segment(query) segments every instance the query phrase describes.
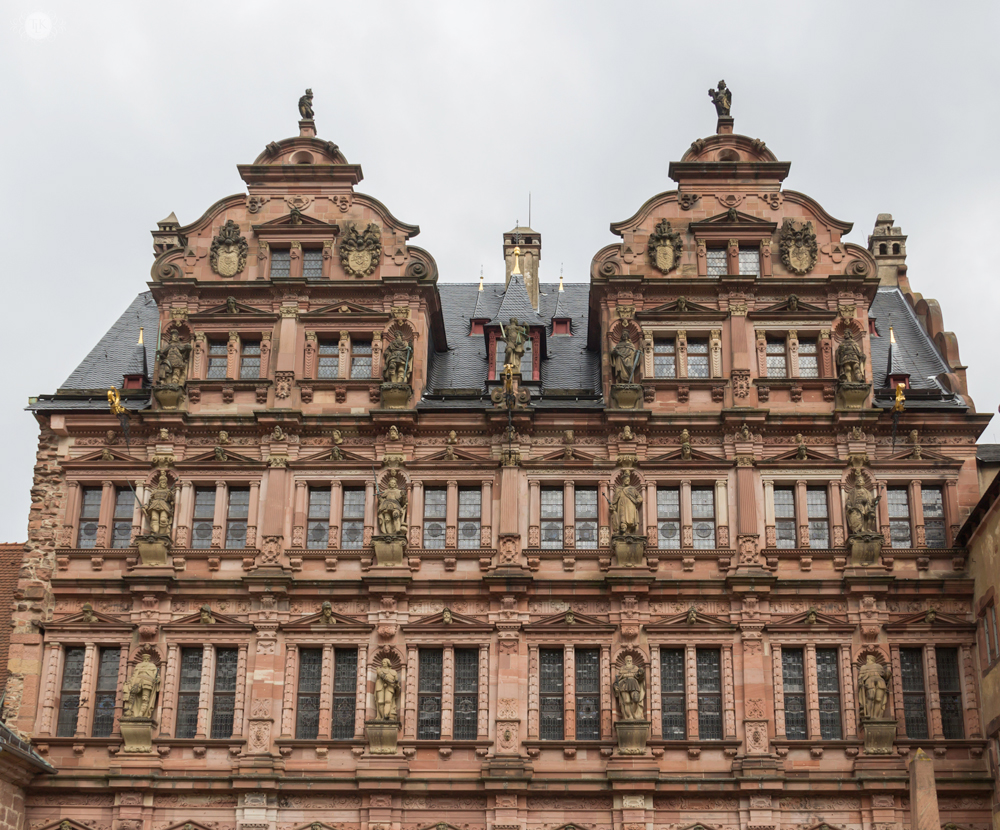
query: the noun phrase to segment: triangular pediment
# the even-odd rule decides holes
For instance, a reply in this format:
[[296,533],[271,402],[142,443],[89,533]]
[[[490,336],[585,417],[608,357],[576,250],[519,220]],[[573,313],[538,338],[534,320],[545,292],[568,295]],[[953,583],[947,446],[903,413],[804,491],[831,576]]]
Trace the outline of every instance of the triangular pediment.
[[293,208],[289,213],[266,222],[253,226],[253,230],[259,235],[268,231],[290,229],[305,230],[303,229],[314,230],[322,229],[330,231],[334,235],[338,235],[341,231],[337,224],[324,222]]
[[[93,828],[72,819],[56,819],[49,823],[39,826],[34,830],[93,830]],[[204,828],[198,825],[196,830],[208,830],[208,828]]]
[[765,628],[770,631],[779,630],[803,630],[816,629],[829,630],[834,629],[853,630],[854,626],[844,618],[840,618],[816,611],[806,611],[771,621]]
[[82,628],[99,630],[112,628],[132,630],[135,626],[129,621],[114,617],[95,611],[91,611],[88,616],[87,612],[81,611],[52,621],[46,624],[46,629],[50,630],[69,629],[78,629]]
[[814,450],[806,446],[807,456],[804,460],[798,457],[798,449],[794,448],[780,454],[763,459],[759,462],[758,466],[779,463],[784,466],[794,466],[798,464],[806,466],[815,466],[819,464],[827,464],[839,467],[843,467],[844,461],[834,456]]
[[800,314],[822,314],[825,318],[829,318],[831,313],[828,309],[809,303],[797,297],[790,297],[770,306],[755,309],[751,316],[758,317],[777,313]]
[[227,460],[219,460],[216,455],[214,447],[211,451],[197,454],[176,463],[177,469],[183,469],[188,466],[199,465],[210,463],[222,467],[229,466],[244,467],[248,465],[264,466],[265,462],[260,459],[252,458],[233,451],[227,446],[222,446]]
[[563,447],[561,447],[553,451],[536,456],[524,462],[524,466],[528,468],[544,466],[550,462],[562,460],[567,466],[572,467],[575,462],[582,466],[592,467],[596,461],[607,463],[607,458],[601,459],[591,453],[583,452],[573,446],[572,456],[567,458]]
[[407,464],[407,468],[419,468],[422,466],[426,466],[432,463],[436,466],[438,462],[467,461],[495,466],[495,461],[488,456],[481,455],[465,450],[457,448],[453,448],[453,456],[449,458],[446,450],[439,451],[427,456],[424,456]]
[[717,631],[733,631],[737,628],[727,620],[714,616],[705,614],[692,608],[687,611],[663,619],[645,626],[646,631],[661,631],[670,630],[675,632],[685,630],[694,632]]
[[80,466],[85,465],[89,467],[96,463],[104,462],[109,463],[120,461],[124,461],[134,463],[142,463],[142,459],[137,458],[129,455],[123,450],[112,447],[107,447],[106,450],[112,457],[109,459],[104,457],[105,452],[105,448],[98,450],[92,451],[70,460],[62,462],[61,466],[71,470],[74,465]]
[[375,627],[357,619],[333,612],[329,613],[333,623],[327,622],[322,611],[284,623],[280,626],[281,630],[288,632],[306,630],[313,633],[317,631],[342,631],[348,629],[369,632]]
[[951,630],[975,631],[975,624],[955,616],[930,609],[930,610],[902,617],[884,625],[884,629],[888,632],[893,631],[932,631]]
[[231,303],[228,301],[219,305],[208,308],[191,315],[191,319],[203,318],[208,316],[227,315],[249,315],[266,316],[276,318],[278,315],[270,310],[256,308],[239,301]]
[[388,313],[380,310],[364,306],[358,303],[344,300],[345,301],[336,302],[310,311],[300,315],[300,319],[307,320],[313,317],[327,317],[333,314],[357,314],[378,315],[382,317],[389,317]]
[[524,626],[525,631],[537,631],[541,630],[552,631],[562,630],[567,632],[584,631],[615,631],[615,626],[607,622],[594,617],[569,610],[549,616]]
[[943,465],[958,467],[962,465],[961,461],[921,446],[921,459],[913,458],[913,446],[902,437],[896,445],[899,451],[877,460],[881,463],[891,462],[895,463],[904,462],[911,462],[915,468],[924,465],[929,461],[939,462]]
[[[446,608],[440,612],[426,616],[401,626],[404,632],[415,633],[427,630],[461,632],[485,632],[494,630],[494,624],[463,615]],[[450,618],[450,622],[445,621],[446,617]]]
[[700,822],[696,822],[677,829],[680,830],[716,830],[716,827],[714,825],[706,824]]
[[676,461],[682,463],[694,462],[698,461],[718,464],[725,466],[732,466],[733,462],[728,459],[710,454],[696,448],[692,446],[690,459],[681,459],[682,449],[678,446],[676,449],[664,454],[648,460],[648,464],[659,463],[669,461]]
[[641,311],[636,314],[637,319],[642,320],[661,317],[665,315],[695,315],[704,314],[725,315],[720,309],[709,307],[683,298],[679,298],[656,307]]
[[192,821],[182,821],[171,825],[163,830],[212,830],[199,822]]
[[320,462],[328,462],[334,464],[347,463],[356,465],[357,461],[370,465],[372,460],[370,456],[366,456],[340,447],[340,458],[332,458],[332,448],[324,449],[311,455],[302,456],[294,460],[289,460],[288,468],[298,468],[306,466],[312,466]]
[[425,827],[421,828],[421,830],[459,830],[461,829],[447,822],[437,822],[439,823],[430,824]]
[[731,227],[747,226],[762,227],[769,227],[773,230],[777,227],[776,223],[766,222],[755,216],[744,213],[735,209],[731,209],[697,222],[691,222],[689,226],[692,231],[701,228],[718,226]]
[[229,630],[252,631],[253,627],[247,623],[211,609],[211,615],[215,622],[202,622],[200,611],[169,623],[163,626],[164,630],[180,628],[199,628],[207,634],[212,631]]

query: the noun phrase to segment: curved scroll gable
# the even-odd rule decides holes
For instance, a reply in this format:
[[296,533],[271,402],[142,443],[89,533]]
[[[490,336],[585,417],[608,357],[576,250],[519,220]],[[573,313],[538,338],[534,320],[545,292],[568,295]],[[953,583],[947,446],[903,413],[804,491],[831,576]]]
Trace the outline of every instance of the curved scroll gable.
[[736,161],[751,162],[778,162],[777,157],[762,140],[739,134],[729,134],[717,134],[695,140],[681,158],[681,162],[715,162],[719,161],[732,162]]
[[837,219],[828,213],[815,199],[798,191],[783,189],[781,193],[785,202],[797,205],[805,210],[819,222],[825,225],[831,230],[836,231],[841,234],[848,234],[853,228],[853,223]]
[[[419,226],[403,222],[394,216],[382,202],[368,194],[360,193],[354,193],[354,207],[367,208],[371,214],[366,214],[365,221],[376,221],[382,225],[384,233],[395,232],[403,235],[405,241],[419,234],[420,230]],[[353,218],[349,213],[349,218]]]
[[627,219],[610,223],[610,231],[618,236],[622,236],[625,232],[636,229],[646,221],[657,209],[670,204],[675,204],[679,202],[679,193],[676,189],[660,193],[650,198],[631,216]]
[[319,164],[349,165],[348,161],[338,146],[334,142],[313,136],[304,136],[300,135],[269,143],[253,162],[253,166],[268,165],[296,165]]

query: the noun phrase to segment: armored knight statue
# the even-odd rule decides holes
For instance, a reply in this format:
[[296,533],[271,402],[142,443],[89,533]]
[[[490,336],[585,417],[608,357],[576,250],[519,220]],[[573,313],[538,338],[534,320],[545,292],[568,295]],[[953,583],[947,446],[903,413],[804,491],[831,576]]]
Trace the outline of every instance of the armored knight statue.
[[638,353],[630,340],[627,329],[623,327],[621,333],[619,341],[612,350],[610,356],[610,361],[615,384],[633,384]]
[[633,664],[632,656],[626,656],[624,664],[619,670],[613,685],[614,694],[618,701],[622,720],[631,721],[643,720],[644,711],[643,704],[645,694],[644,690],[645,676],[643,668]]
[[716,90],[709,89],[707,93],[715,106],[718,117],[729,117],[731,108],[732,96],[731,91],[727,87],[724,80],[719,80]]
[[643,499],[640,488],[633,486],[630,479],[626,479],[623,483],[616,487],[611,504],[611,520],[612,532],[616,534],[629,535],[637,533],[640,525],[639,508],[643,504]]
[[527,327],[519,324],[517,318],[510,318],[509,323],[504,332],[505,348],[504,364],[512,366],[515,372],[520,370],[521,361],[525,351],[528,334]]
[[135,718],[151,718],[155,708],[156,696],[160,687],[160,681],[158,669],[152,662],[148,653],[144,653],[133,670],[130,679],[124,684],[122,693],[124,716]]
[[172,489],[169,485],[167,474],[161,470],[156,486],[151,490],[146,509],[150,524],[150,533],[154,536],[169,536],[171,531],[174,508],[174,497]]
[[385,721],[396,721],[398,718],[396,702],[399,690],[399,681],[397,672],[393,668],[387,658],[382,660],[381,664],[376,673],[375,694],[376,715],[378,720]]
[[852,331],[848,329],[843,340],[837,349],[835,357],[836,361],[838,380],[843,383],[865,383],[865,368],[866,357],[859,343],[855,339]]
[[311,89],[307,89],[304,95],[300,97],[298,104],[301,120],[312,120],[314,117],[314,112],[312,104],[313,98],[313,94]]
[[164,348],[160,350],[159,380],[161,384],[167,384],[180,386],[185,383],[188,355],[191,348],[189,344],[180,342],[178,330],[174,329],[170,332],[168,342]]
[[887,684],[891,674],[891,669],[876,662],[875,654],[868,654],[865,663],[859,668],[858,677],[860,706],[862,719],[883,719],[887,703]]
[[405,493],[398,487],[397,479],[394,475],[389,478],[386,487],[382,488],[379,493],[377,515],[380,534],[384,536],[404,536],[406,531],[406,500]]
[[846,499],[846,507],[848,527],[851,536],[862,534],[876,534],[876,513],[880,496],[873,496],[871,492],[867,487],[861,470],[854,470],[854,484],[849,488]]
[[408,383],[412,365],[412,346],[403,337],[401,332],[397,331],[393,339],[386,348],[383,359],[383,382],[402,384]]

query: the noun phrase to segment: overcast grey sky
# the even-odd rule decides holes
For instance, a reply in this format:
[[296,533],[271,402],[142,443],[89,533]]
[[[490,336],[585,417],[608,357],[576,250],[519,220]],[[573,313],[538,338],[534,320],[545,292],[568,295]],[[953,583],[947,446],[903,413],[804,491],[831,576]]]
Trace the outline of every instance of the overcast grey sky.
[[[2,332],[6,371],[0,394],[6,467],[0,486],[0,542],[25,539],[37,425],[22,409],[29,395],[54,391],[149,280],[154,223],[174,210],[183,224],[195,220],[218,198],[243,190],[235,165],[252,161],[267,142],[296,134],[297,97],[312,86],[320,136],[334,141],[366,173],[360,189],[383,201],[398,218],[422,227],[414,243],[431,251],[446,282],[502,278],[501,233],[527,217],[528,190],[532,192],[532,224],[543,236],[542,279],[586,281],[592,255],[613,240],[608,223],[629,217],[651,195],[674,188],[666,169],[696,138],[714,133],[715,113],[705,91],[723,77],[733,91],[736,132],[760,138],[792,168],[786,186],[812,195],[835,217],[856,223],[848,240],[864,245],[878,212],[891,212],[908,236],[909,275],[915,290],[941,301],[947,328],[956,331],[978,411],[996,412],[1000,396],[998,373],[996,246],[999,3],[993,2],[581,2],[201,2],[38,2],[7,2],[0,24],[0,95],[4,128],[0,137],[0,229],[8,313]],[[995,420],[981,440],[1000,442]]]

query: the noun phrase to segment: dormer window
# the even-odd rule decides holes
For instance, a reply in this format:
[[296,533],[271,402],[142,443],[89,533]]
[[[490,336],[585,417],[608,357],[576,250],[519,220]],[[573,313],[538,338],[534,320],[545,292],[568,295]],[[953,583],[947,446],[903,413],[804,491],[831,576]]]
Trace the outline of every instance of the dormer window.
[[277,277],[290,277],[291,261],[290,250],[272,250],[270,275],[272,278]]
[[[519,369],[522,379],[529,380],[533,379],[533,340],[530,334],[524,345],[525,346]],[[503,338],[498,335],[496,339],[496,350],[495,379],[499,380],[503,378],[505,354],[506,350]]]
[[571,321],[568,319],[553,319],[553,326],[552,335],[571,335]]

